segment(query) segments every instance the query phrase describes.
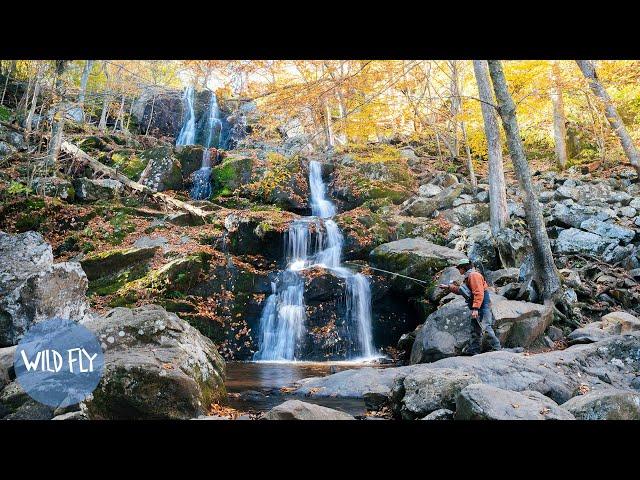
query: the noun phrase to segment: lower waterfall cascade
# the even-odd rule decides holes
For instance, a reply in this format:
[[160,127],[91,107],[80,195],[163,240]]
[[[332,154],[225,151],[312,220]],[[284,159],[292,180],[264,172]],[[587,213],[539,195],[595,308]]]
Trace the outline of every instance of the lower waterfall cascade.
[[[303,270],[315,267],[325,268],[345,281],[346,325],[349,346],[345,360],[370,360],[379,356],[373,343],[371,321],[371,295],[369,279],[360,273],[355,273],[341,265],[343,245],[343,235],[333,218],[336,213],[336,206],[326,197],[326,187],[322,178],[322,164],[312,160],[309,165],[309,184],[312,215],[295,220],[289,227],[286,238],[285,259],[288,267],[280,273],[277,282],[272,282],[272,294],[267,298],[260,319],[259,349],[252,358],[257,361],[289,361],[304,360],[297,355],[297,346],[305,334],[306,306],[304,300],[304,277],[300,274]],[[315,235],[310,234],[313,227]]]

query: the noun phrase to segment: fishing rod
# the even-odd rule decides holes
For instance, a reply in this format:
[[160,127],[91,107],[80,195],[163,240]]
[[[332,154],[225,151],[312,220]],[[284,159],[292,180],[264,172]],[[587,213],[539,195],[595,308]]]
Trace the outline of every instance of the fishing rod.
[[374,270],[401,277],[409,279],[419,283],[422,284],[428,285],[430,283],[429,282],[401,274],[369,266],[364,266],[354,262],[350,261],[345,261],[344,263],[357,266],[361,268],[368,268]]

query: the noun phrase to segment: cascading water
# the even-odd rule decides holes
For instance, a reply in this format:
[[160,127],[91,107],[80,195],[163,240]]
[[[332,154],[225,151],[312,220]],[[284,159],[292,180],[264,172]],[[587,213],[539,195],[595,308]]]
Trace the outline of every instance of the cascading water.
[[206,149],[203,153],[201,168],[192,174],[192,187],[190,193],[190,197],[197,200],[206,199],[210,197],[212,192],[211,179],[212,170],[211,167],[211,150]]
[[[211,196],[212,190],[211,182],[212,166],[211,158],[212,154],[211,147],[215,152],[215,159],[217,159],[218,153],[218,148],[224,148],[223,129],[223,123],[220,110],[218,106],[216,93],[212,92],[211,95],[206,119],[204,135],[204,145],[206,148],[203,153],[202,162],[200,169],[192,174],[192,188],[190,194],[191,198],[197,200],[207,199]],[[192,117],[187,119],[184,129],[193,117],[193,92],[192,90],[190,106]],[[195,126],[193,137],[195,138]],[[192,123],[195,125],[195,119]]]
[[176,141],[176,145],[192,145],[195,143],[196,129],[196,122],[194,108],[194,88],[191,84],[185,91],[183,97],[183,102],[185,103],[186,111],[185,121],[183,125]]
[[[282,272],[276,284],[271,285],[273,293],[268,297],[260,319],[260,332],[259,349],[254,356],[254,360],[296,360],[296,346],[304,334],[305,328],[306,312],[304,300],[304,280],[300,273],[304,269],[317,266],[328,269],[346,281],[346,329],[349,347],[347,359],[369,359],[374,357],[376,353],[372,338],[371,325],[371,297],[369,281],[364,275],[354,273],[340,264],[343,244],[343,237],[338,226],[332,218],[336,213],[335,205],[326,198],[326,187],[322,179],[320,162],[311,161],[309,169],[309,179],[312,216],[293,221],[287,234],[286,253],[287,269]],[[310,232],[312,225],[317,232],[314,239]]]
[[206,132],[206,140],[204,146],[207,148],[214,147],[219,148],[223,147],[222,142],[222,136],[223,124],[221,119],[221,115],[217,100],[217,95],[212,91],[207,115]]

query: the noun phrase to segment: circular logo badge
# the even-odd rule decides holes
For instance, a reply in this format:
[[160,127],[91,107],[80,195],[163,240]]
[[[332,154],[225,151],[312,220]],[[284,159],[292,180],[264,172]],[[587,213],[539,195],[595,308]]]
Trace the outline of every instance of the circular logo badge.
[[38,323],[32,326],[17,346],[14,357],[14,367],[17,380],[28,395],[37,401],[52,407],[64,407],[82,402],[95,389],[101,378],[104,365],[104,356],[99,342],[93,332],[71,320],[53,319]]

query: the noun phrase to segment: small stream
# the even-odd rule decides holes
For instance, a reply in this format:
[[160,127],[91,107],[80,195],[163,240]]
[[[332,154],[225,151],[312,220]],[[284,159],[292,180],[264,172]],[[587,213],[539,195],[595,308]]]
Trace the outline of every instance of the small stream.
[[359,399],[320,397],[307,397],[281,393],[280,388],[287,387],[304,378],[330,375],[343,370],[366,367],[376,367],[383,368],[389,365],[379,365],[374,363],[350,362],[343,362],[228,362],[226,383],[230,406],[242,411],[262,412],[267,411],[289,399],[299,399],[306,402],[317,404],[345,412],[355,416],[364,414],[366,409],[363,401]]

